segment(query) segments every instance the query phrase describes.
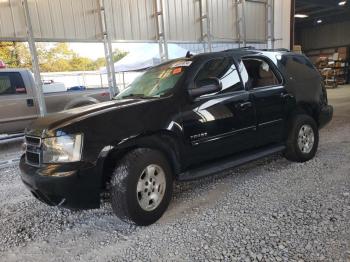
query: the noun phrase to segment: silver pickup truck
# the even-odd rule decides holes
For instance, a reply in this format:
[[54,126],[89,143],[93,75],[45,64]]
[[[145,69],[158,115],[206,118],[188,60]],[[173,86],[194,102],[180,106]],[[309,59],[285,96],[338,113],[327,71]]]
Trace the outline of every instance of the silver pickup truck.
[[[39,117],[39,107],[37,99],[36,90],[32,73],[26,69],[0,69],[0,134],[6,134],[21,133],[28,124],[33,120]],[[90,89],[79,91],[74,91],[47,93],[44,94],[48,114],[77,107],[99,103],[110,99],[108,88],[102,88]]]

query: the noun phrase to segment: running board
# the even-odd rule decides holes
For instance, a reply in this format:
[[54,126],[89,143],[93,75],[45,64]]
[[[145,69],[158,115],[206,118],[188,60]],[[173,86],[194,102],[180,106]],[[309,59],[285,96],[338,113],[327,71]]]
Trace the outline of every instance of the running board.
[[187,181],[192,180],[211,175],[233,168],[252,161],[271,155],[277,153],[281,152],[285,150],[286,146],[281,144],[254,150],[246,153],[242,153],[238,155],[220,160],[209,164],[206,164],[200,167],[192,169],[178,175],[178,181]]

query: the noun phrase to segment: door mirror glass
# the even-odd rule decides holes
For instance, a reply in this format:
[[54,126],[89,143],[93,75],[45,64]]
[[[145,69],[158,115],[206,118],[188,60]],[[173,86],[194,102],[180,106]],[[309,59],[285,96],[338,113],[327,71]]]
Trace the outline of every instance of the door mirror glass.
[[198,81],[197,84],[196,88],[190,89],[189,88],[189,93],[193,99],[194,98],[204,95],[220,92],[222,88],[222,84],[220,80],[219,79],[215,77],[210,77],[212,78],[208,78]]

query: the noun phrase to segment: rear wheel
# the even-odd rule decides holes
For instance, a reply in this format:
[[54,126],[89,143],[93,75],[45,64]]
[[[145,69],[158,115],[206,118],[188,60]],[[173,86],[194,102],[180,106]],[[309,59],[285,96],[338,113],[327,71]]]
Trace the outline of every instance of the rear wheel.
[[114,171],[111,181],[111,198],[113,211],[123,221],[139,225],[148,225],[157,221],[164,213],[171,199],[172,193],[172,174],[171,169],[165,157],[159,151],[148,149],[137,149],[127,154],[121,161]]
[[307,161],[311,159],[315,156],[318,146],[319,138],[318,128],[316,123],[313,118],[307,115],[302,114],[296,116],[292,119],[291,128],[289,129],[289,133],[287,143],[287,149],[285,155],[287,159],[298,162],[303,162]]

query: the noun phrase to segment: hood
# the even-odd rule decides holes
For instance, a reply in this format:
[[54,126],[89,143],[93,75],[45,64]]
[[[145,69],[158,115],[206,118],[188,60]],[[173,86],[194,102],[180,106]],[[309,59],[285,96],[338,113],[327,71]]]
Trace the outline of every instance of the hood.
[[67,110],[57,113],[50,114],[44,117],[41,117],[34,121],[33,121],[31,125],[27,127],[25,133],[29,135],[45,137],[50,136],[51,131],[68,125],[84,119],[105,113],[122,109],[126,107],[134,106],[152,101],[153,100],[137,99],[125,99],[121,100],[115,100],[77,108]]

